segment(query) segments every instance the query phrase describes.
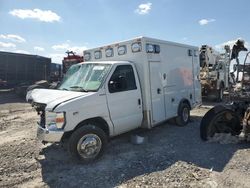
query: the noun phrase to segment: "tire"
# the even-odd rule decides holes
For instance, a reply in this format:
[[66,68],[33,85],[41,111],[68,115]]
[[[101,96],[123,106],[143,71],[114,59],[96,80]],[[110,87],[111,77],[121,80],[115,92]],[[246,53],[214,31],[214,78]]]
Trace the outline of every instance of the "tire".
[[[214,108],[213,108],[209,110],[203,117],[200,124],[200,136],[202,140],[207,141],[209,136],[208,135],[208,128],[211,120],[215,115],[216,113]],[[224,106],[222,110],[225,109]]]
[[[200,136],[202,140],[206,141],[209,137],[213,137],[215,133],[230,133],[233,135],[239,135],[241,131],[242,128],[240,124],[240,120],[236,113],[231,110],[226,108],[223,106],[216,106],[208,111],[204,116],[201,121],[200,128]],[[216,122],[220,122],[220,124],[216,124]],[[221,123],[223,122],[224,124]]]
[[183,126],[187,125],[190,119],[190,108],[188,104],[186,103],[181,103],[178,110],[178,116],[176,118],[176,124],[179,126]]
[[[107,136],[103,130],[97,126],[96,127],[96,123],[89,122],[91,123],[87,123],[73,132],[69,139],[68,148],[69,146],[69,151],[73,159],[86,164],[94,161],[102,155],[105,147],[107,144]],[[81,148],[85,146],[85,150]]]

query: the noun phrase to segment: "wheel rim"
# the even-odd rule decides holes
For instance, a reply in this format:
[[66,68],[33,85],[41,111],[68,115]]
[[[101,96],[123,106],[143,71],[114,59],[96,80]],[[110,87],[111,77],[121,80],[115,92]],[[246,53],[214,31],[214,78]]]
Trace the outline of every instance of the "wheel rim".
[[184,123],[185,122],[187,122],[189,118],[189,109],[188,108],[184,108],[183,111],[182,115]]
[[79,140],[77,146],[77,150],[79,154],[81,157],[86,159],[90,158],[94,158],[98,155],[100,151],[102,146],[102,142],[100,138],[100,137],[95,134],[86,134]]

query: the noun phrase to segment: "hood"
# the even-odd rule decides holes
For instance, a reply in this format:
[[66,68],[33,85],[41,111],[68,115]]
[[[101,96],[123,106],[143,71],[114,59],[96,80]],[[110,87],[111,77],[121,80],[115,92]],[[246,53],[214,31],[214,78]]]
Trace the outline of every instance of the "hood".
[[53,109],[56,105],[58,105],[63,102],[79,97],[84,96],[90,95],[90,93],[78,92],[61,90],[45,89],[35,89],[33,90],[32,90],[27,93],[26,99],[28,102],[32,102],[45,104],[48,106],[45,108],[49,109]]

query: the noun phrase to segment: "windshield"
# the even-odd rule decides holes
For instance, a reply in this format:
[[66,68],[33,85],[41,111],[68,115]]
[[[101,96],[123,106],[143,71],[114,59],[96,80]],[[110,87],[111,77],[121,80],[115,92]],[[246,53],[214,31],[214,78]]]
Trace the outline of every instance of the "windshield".
[[59,89],[63,90],[78,91],[82,91],[86,92],[91,91],[97,91],[101,85],[111,66],[111,64],[94,64],[87,63],[83,64],[79,64],[71,66],[67,72],[64,78],[62,83],[59,88]]
[[63,60],[63,73],[65,74],[71,66],[75,64],[80,63],[80,61],[76,60],[70,60],[72,61],[67,60]]

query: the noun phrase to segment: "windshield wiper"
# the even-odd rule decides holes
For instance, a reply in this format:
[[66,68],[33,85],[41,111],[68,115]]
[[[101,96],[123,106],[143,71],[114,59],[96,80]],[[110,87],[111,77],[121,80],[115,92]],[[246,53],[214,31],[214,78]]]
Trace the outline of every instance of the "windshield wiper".
[[88,92],[88,90],[86,90],[82,87],[78,86],[72,86],[69,88],[75,89],[79,89],[79,91],[86,92]]
[[69,89],[64,88],[60,89],[63,90],[69,91],[67,90]]

